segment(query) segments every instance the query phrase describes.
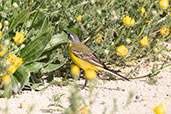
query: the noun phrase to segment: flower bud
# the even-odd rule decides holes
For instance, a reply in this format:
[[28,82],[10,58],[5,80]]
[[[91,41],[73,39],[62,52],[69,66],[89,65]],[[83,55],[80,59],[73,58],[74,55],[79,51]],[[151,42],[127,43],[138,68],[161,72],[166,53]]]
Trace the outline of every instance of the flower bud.
[[15,2],[14,1],[13,6],[14,8],[18,8],[18,4]]
[[128,44],[132,43],[131,42],[130,38],[126,38],[126,43]]
[[4,25],[8,26],[9,24],[10,23],[6,20],[5,22],[4,20]]

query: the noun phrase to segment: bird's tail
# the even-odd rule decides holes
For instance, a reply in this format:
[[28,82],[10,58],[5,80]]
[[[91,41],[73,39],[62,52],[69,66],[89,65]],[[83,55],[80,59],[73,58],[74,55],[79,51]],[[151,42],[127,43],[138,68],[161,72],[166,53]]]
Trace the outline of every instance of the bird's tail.
[[104,71],[109,73],[113,75],[116,75],[124,79],[124,80],[131,81],[129,79],[121,75],[115,71],[107,68],[106,68],[102,70],[104,70]]

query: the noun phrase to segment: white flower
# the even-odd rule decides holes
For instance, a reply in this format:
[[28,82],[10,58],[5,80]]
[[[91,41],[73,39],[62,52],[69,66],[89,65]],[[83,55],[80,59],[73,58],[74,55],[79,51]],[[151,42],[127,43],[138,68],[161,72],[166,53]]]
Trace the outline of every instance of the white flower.
[[15,2],[14,1],[13,6],[14,8],[18,8],[18,4]]
[[9,24],[10,23],[6,20],[5,22],[4,20],[4,25],[8,26]]
[[7,39],[6,41],[5,39],[5,44],[6,46],[9,45],[10,41]]
[[103,51],[106,53],[107,56],[109,54],[109,50],[107,49]]
[[152,14],[155,15],[157,15],[157,11],[156,10],[152,10]]

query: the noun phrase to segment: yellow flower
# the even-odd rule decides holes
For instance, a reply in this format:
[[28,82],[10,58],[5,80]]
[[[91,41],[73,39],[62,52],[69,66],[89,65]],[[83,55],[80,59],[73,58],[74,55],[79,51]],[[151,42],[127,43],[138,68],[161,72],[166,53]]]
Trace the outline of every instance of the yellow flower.
[[148,44],[148,38],[149,37],[146,36],[142,37],[140,41],[139,41],[142,47],[143,46],[147,46]]
[[161,104],[157,105],[155,108],[154,106],[153,112],[154,110],[155,114],[163,114],[167,111],[166,110],[163,104]]
[[71,73],[74,75],[79,75],[80,73],[80,68],[76,65],[72,65],[71,68]]
[[169,28],[167,27],[163,27],[160,31],[161,36],[162,35],[166,35],[166,37],[169,33]]
[[14,41],[20,44],[21,43],[22,43],[25,39],[23,34],[19,32],[17,32],[15,36],[14,38],[13,36]]
[[98,38],[97,41],[99,44],[102,43],[102,39],[100,38]]
[[14,63],[16,60],[16,56],[15,56],[11,54],[9,54],[7,59],[6,62]]
[[4,48],[3,46],[0,46],[0,50],[2,49],[2,51],[0,51],[0,55],[1,56],[2,56],[7,52],[8,48]]
[[14,56],[15,55],[9,54],[7,59],[6,62],[15,63],[13,64],[9,67],[8,67],[7,71],[13,74],[13,72],[14,74],[17,69],[23,62],[22,58]]
[[171,11],[171,8],[168,9]]
[[2,82],[7,85],[11,82],[10,76],[6,74],[2,76]]
[[96,75],[97,76],[95,71],[90,69],[89,69],[85,71],[85,77],[90,80],[94,79],[95,77],[96,79]]
[[160,7],[165,9],[168,8],[169,4],[169,1],[167,0],[160,0],[159,5]]
[[22,58],[18,57],[16,57],[15,60],[14,65],[17,67],[19,67],[23,62]]
[[135,20],[128,16],[127,16],[122,19],[124,20],[122,20],[125,25],[130,26],[135,24]]
[[2,23],[0,21],[0,30],[2,27]]
[[147,13],[145,13],[145,17],[147,17]]
[[145,13],[146,9],[144,8],[145,7],[141,8],[141,15],[143,15]]
[[2,36],[2,31],[0,31],[0,39]]
[[84,106],[83,106],[80,111],[81,111],[81,114],[89,114],[89,113],[88,109]]
[[117,55],[124,56],[126,56],[128,54],[128,50],[124,45],[120,45],[119,48],[118,46],[116,50],[117,54]]
[[147,20],[146,23],[151,23],[151,20]]
[[78,21],[81,21],[82,19],[82,15],[79,15],[77,18]]
[[16,65],[12,64],[14,65],[12,65],[9,67],[8,67],[7,71],[11,73],[11,74],[15,73],[15,72],[17,69]]

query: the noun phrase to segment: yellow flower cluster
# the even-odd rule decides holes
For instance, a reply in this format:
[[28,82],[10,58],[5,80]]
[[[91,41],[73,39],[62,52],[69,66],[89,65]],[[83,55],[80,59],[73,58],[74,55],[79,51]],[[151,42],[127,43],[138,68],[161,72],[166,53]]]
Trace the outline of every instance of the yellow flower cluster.
[[[89,69],[85,71],[85,76],[86,78],[91,80],[95,78],[97,77],[95,76],[97,76],[95,71],[90,69]],[[76,65],[72,65],[71,67],[71,71],[72,75],[79,75],[80,73],[80,68]]]
[[98,44],[102,43],[102,40],[103,36],[101,34],[97,34],[96,37],[98,37],[96,41],[98,42],[96,43],[100,43]]
[[[4,48],[3,46],[0,46],[0,58],[2,56],[7,52],[8,48]],[[2,51],[1,52],[1,50],[2,50]]]
[[[22,58],[14,56],[15,55],[9,54],[7,60],[6,58],[6,62],[8,62],[12,64],[12,65],[7,68],[7,71],[12,74],[15,73],[15,72],[17,69],[23,62]],[[13,38],[15,42],[19,43],[19,44],[23,42],[25,40],[24,35],[19,32],[17,32],[14,38]],[[3,57],[6,52],[7,52],[8,48],[4,48],[7,46],[5,46],[0,45],[0,58],[2,55]],[[4,75],[4,79],[3,77],[4,81],[4,83],[8,82],[5,80],[8,79],[9,76],[8,75]],[[7,45],[10,43],[6,42],[7,41],[9,40],[5,40],[5,41],[5,45]],[[0,38],[2,36],[2,32],[0,30]],[[0,29],[2,25],[0,22]]]
[[148,44],[148,38],[149,37],[146,36],[142,37],[140,41],[139,41],[142,47],[143,46],[147,46]]
[[164,9],[167,9],[169,5],[169,1],[167,0],[160,0],[159,2],[159,6]]
[[157,105],[155,108],[154,106],[153,112],[154,110],[155,114],[162,114],[166,113],[166,109],[163,104],[161,104]]
[[123,45],[120,46],[116,48],[117,55],[124,56],[126,56],[128,53],[128,49]]
[[77,18],[78,21],[81,21],[82,19],[82,15],[79,15]]
[[141,8],[141,15],[143,15],[145,13],[146,9],[144,8],[145,7]]
[[169,28],[168,27],[164,27],[160,30],[160,34],[163,35],[167,36],[169,33]]
[[122,19],[124,20],[122,20],[125,25],[130,26],[134,25],[135,23],[135,19],[130,18],[132,17],[127,16]]
[[15,55],[9,54],[7,59],[6,62],[10,62],[12,65],[6,70],[12,74],[15,73],[15,72],[17,69],[23,62],[22,58],[14,56]]
[[25,39],[23,34],[19,32],[18,31],[14,37],[13,36],[14,41],[18,43],[18,44],[22,43]]

